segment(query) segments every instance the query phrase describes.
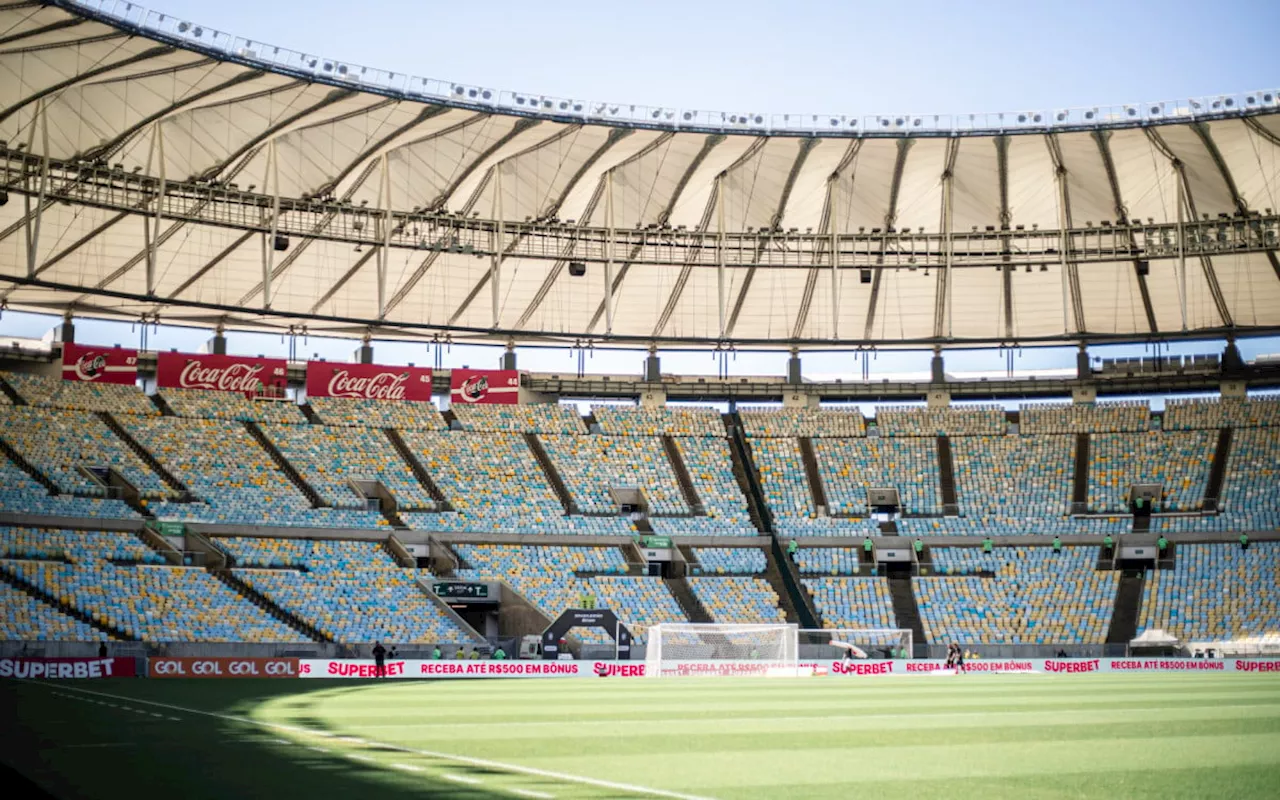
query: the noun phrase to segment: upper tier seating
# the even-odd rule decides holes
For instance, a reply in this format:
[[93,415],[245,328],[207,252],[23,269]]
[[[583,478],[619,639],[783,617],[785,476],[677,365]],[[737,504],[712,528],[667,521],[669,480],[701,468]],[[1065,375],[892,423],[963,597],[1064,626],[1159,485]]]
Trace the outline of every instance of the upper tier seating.
[[227,587],[208,572],[197,568],[148,566],[117,566],[105,560],[96,559],[72,564],[48,562],[5,562],[4,566],[23,579],[98,620],[147,642],[234,641],[263,642],[299,642],[308,640]]
[[24,399],[29,405],[38,406],[48,406],[58,392],[63,382],[60,378],[21,372],[0,371],[0,377]]
[[[283,608],[339,642],[362,644],[377,640],[389,643],[467,643],[473,639],[437,606],[417,580],[416,570],[400,568],[377,541],[308,541],[278,549],[269,539],[221,538],[216,541],[237,557],[234,575]],[[308,570],[245,568],[246,563],[273,562],[281,551],[301,562]]]
[[[931,643],[991,644],[1099,644],[1105,641],[1111,618],[1119,572],[1094,570],[1099,551],[1091,547],[1070,547],[1057,554],[1049,547],[1002,547],[984,555],[979,548],[934,548],[931,553],[937,577],[912,578],[927,639]],[[993,571],[994,577],[976,577],[979,571]]]
[[1165,630],[1185,643],[1221,641],[1280,633],[1280,542],[1255,542],[1246,550],[1228,544],[1178,544],[1174,570],[1161,569],[1148,573],[1139,617],[1139,632],[1154,629]]
[[[834,576],[859,574],[862,570],[858,551],[850,548],[824,547],[802,547],[795,553],[794,560],[801,574],[829,575]],[[869,565],[866,571],[871,571]]]
[[242,394],[234,392],[165,388],[160,392],[174,413],[180,417],[298,424],[305,423],[306,419],[300,408],[292,400],[253,400]]
[[121,500],[89,498],[66,495],[50,496],[46,490],[18,467],[7,459],[0,456],[0,512],[52,516],[136,519],[139,515]]
[[775,518],[786,517],[812,518],[816,515],[803,464],[799,443],[793,438],[761,438],[751,440],[751,456],[759,472],[762,494]]
[[730,577],[691,577],[687,579],[689,587],[712,619],[718,623],[759,624],[786,623],[786,614],[781,608],[778,596],[767,580],[753,577],[734,576]]
[[1272,396],[1237,399],[1174,399],[1167,401],[1162,427],[1166,430],[1216,429],[1224,427],[1243,428],[1266,427],[1280,427],[1280,398]]
[[[106,383],[64,380],[59,377],[0,371],[0,375],[28,404],[36,406],[150,416],[159,415],[159,411],[135,384],[126,385]],[[9,405],[8,398],[0,392],[0,405]]]
[[1127,509],[1130,487],[1139,483],[1163,483],[1164,495],[1156,511],[1183,511],[1199,509],[1202,503],[1216,445],[1216,436],[1213,431],[1155,432],[1140,434],[1099,434],[1091,437],[1090,460],[1089,509],[1097,511],[1115,511]]
[[725,429],[719,413],[714,408],[688,407],[645,408],[632,406],[603,405],[592,407],[592,413],[603,434],[630,436],[655,436],[668,435],[682,437],[712,437],[725,435]]
[[586,434],[587,430],[584,422],[576,407],[572,405],[544,404],[516,405],[467,405],[454,403],[451,409],[464,430],[483,432],[505,432],[551,434],[557,433],[574,434]]
[[[822,620],[822,627],[828,629],[895,629],[896,625],[888,583],[884,578],[854,577],[850,578],[804,578],[801,582],[813,598],[815,606]],[[830,548],[813,548],[825,550]]]
[[1032,518],[1024,520],[999,516],[979,516],[970,516],[935,518],[903,518],[896,521],[901,535],[911,537],[920,537],[947,535],[982,536],[1009,535],[1056,535],[1079,534],[1104,536],[1109,534],[1113,536],[1132,532],[1132,517],[1125,516],[1072,518],[1063,516]]
[[312,540],[299,538],[220,536],[213,539],[214,544],[230,557],[232,566],[245,568],[254,567],[273,569],[306,567],[312,550]]
[[[553,621],[564,609],[580,607],[583,595],[594,597],[596,608],[609,608],[628,626],[637,642],[645,642],[645,631],[649,626],[665,622],[687,622],[686,618],[661,579],[620,575],[579,578],[572,573],[576,570],[607,571],[611,568],[619,572],[625,571],[625,562],[618,548],[544,546],[530,547],[500,545],[459,545],[454,546],[460,558],[472,565],[465,573],[466,577],[505,580]],[[602,643],[612,639],[598,630],[578,629],[573,632],[585,641]]]
[[1139,432],[1148,430],[1150,426],[1150,409],[1146,400],[1132,401],[1116,401],[1093,404],[1073,403],[1027,404],[1021,407],[1019,416],[1020,422],[1019,430],[1023,434],[1061,434]]
[[416,401],[377,400],[358,398],[309,397],[307,402],[315,414],[324,424],[357,427],[397,428],[403,430],[444,430],[446,426],[443,418],[433,403]]
[[751,437],[771,438],[814,437],[860,437],[866,435],[866,422],[859,407],[824,409],[800,408],[768,409],[744,409],[739,412],[744,433]]
[[693,575],[751,575],[764,573],[767,567],[767,559],[763,550],[758,548],[732,547],[734,548],[697,548],[693,551],[698,563],[693,568]]
[[447,433],[412,431],[404,434],[406,442],[456,510],[448,514],[404,513],[403,517],[409,526],[421,530],[488,533],[575,533],[609,535],[628,535],[634,531],[627,520],[619,518],[568,517],[522,435],[513,433]]
[[146,564],[167,564],[165,557],[142,542],[137,536],[130,532],[78,531],[58,529],[14,527],[0,527],[0,558],[22,560],[62,560],[77,562],[99,559]]
[[159,498],[171,493],[161,478],[139,457],[98,417],[90,412],[28,407],[0,407],[0,429],[9,444],[64,492],[106,497],[108,488],[82,472],[81,467],[112,467],[137,488],[144,497]]
[[426,489],[421,485],[383,431],[375,428],[358,428],[325,426],[263,425],[263,431],[308,483],[328,503],[338,508],[364,509],[365,499],[356,493],[351,484],[354,480],[379,481],[394,496],[399,510],[434,509],[435,504]]
[[1213,532],[1239,530],[1280,530],[1280,428],[1235,429],[1218,506],[1224,513],[1207,516],[1156,518],[1152,520],[1152,529],[1161,532]]
[[545,435],[541,439],[547,452],[582,513],[617,513],[619,506],[609,493],[610,488],[639,487],[643,491],[652,515],[690,514],[689,510],[660,439],[655,437],[595,435],[591,436]]
[[1075,437],[1062,435],[1044,436],[959,437],[952,444],[957,498],[961,514],[981,523],[983,535],[1018,535],[1030,533],[1055,533],[1074,527],[1068,518],[1074,470]]
[[0,641],[58,641],[85,642],[100,641],[106,638],[104,634],[81,621],[65,614],[55,608],[8,584],[0,583],[0,605],[5,611],[0,617]]
[[1005,433],[1007,426],[1004,409],[997,405],[968,405],[943,408],[903,407],[882,407],[878,409],[875,420],[881,436],[914,436],[931,437],[945,435],[953,437],[982,435],[997,436]]
[[304,495],[294,486],[242,424],[230,421],[163,417],[120,420],[132,436],[208,506],[203,510],[196,504],[153,506],[153,513],[162,518],[197,519],[229,524],[285,525],[364,528],[384,526],[387,522],[378,513],[346,509],[313,509]]
[[936,445],[932,439],[867,439],[829,438],[814,441],[814,449],[830,512],[834,514],[867,515],[867,488],[891,486],[897,488],[902,509],[906,513],[941,513],[942,505]]
[[680,438],[676,444],[695,492],[707,516],[680,520],[650,520],[656,531],[660,525],[675,530],[690,531],[673,535],[695,535],[701,533],[717,535],[759,535],[751,520],[748,505],[734,473],[733,461],[727,438],[721,436],[709,438]]

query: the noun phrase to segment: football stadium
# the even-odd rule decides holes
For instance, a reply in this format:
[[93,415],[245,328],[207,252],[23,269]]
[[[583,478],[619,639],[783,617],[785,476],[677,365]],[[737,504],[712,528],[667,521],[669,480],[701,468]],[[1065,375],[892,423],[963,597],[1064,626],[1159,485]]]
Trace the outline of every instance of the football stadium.
[[1280,88],[1117,105],[947,115],[726,112],[572,99],[420,77],[273,45],[122,0],[0,0],[0,740],[3,781],[21,797],[772,798],[776,797],[1280,797]]

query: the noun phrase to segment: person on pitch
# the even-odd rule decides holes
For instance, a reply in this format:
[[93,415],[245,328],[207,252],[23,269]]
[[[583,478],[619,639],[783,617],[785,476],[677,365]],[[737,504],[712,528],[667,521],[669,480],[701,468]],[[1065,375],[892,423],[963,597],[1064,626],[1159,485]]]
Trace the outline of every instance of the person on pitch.
[[372,654],[375,661],[375,677],[386,677],[386,671],[385,660],[387,651],[379,641],[375,641],[375,645],[372,649]]

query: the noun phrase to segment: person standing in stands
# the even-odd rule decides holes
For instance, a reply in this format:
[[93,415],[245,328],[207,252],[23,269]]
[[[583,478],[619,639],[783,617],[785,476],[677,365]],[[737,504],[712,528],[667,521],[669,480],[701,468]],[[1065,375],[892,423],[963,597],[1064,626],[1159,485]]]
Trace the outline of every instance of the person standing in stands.
[[378,640],[372,649],[372,654],[375,661],[375,677],[386,677],[386,671],[385,660],[387,651]]
[[99,643],[98,654],[98,658],[107,658],[108,653],[107,646],[105,641]]
[[504,650],[499,646],[492,652],[492,660],[506,660],[506,654]]
[[388,658],[393,661],[397,660],[399,657],[397,649],[395,645],[392,645],[388,654]]
[[439,660],[443,657],[440,649],[438,645],[433,648],[431,656],[433,660]]
[[1241,533],[1238,540],[1242,550],[1248,550],[1249,544],[1249,538],[1247,533]]
[[1055,535],[1055,536],[1052,542],[1053,552],[1056,554],[1061,553],[1062,546],[1062,542],[1060,536]]
[[798,540],[792,539],[789,544],[787,550],[788,558],[794,563],[796,559],[796,555],[799,549]]
[[993,552],[994,543],[992,538],[988,535],[984,539],[982,543],[982,552],[988,554]]

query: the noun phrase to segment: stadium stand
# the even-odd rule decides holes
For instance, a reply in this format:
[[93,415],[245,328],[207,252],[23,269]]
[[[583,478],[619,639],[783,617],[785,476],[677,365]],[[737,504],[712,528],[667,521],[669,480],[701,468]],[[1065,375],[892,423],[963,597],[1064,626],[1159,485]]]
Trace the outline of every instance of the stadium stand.
[[742,535],[753,536],[759,534],[751,521],[749,508],[734,474],[732,458],[727,440],[723,437],[711,438],[684,437],[676,440],[676,445],[689,475],[690,481],[707,516],[681,519],[650,519],[655,532],[670,535]]
[[619,504],[610,494],[610,488],[639,487],[643,491],[652,515],[686,515],[691,513],[660,440],[655,437],[594,435],[590,436],[544,435],[542,441],[566,486],[583,513],[618,513]]
[[801,582],[813,598],[814,604],[822,619],[822,626],[827,629],[889,629],[896,628],[892,602],[887,581],[882,579],[856,577],[852,578],[802,578]]
[[160,392],[176,416],[201,419],[251,421],[270,423],[305,423],[306,419],[298,405],[289,400],[255,400],[235,392],[166,388]]
[[1140,432],[1150,429],[1150,407],[1146,400],[1137,400],[1091,404],[1081,403],[1025,404],[1019,410],[1019,431],[1023,434],[1063,434]]
[[509,405],[469,405],[455,404],[450,408],[464,431],[483,432],[531,433],[544,434],[586,434],[587,429],[575,406],[551,404]]
[[125,445],[100,418],[89,412],[27,407],[0,408],[0,425],[9,444],[63,492],[106,497],[108,491],[106,486],[84,472],[87,467],[108,467],[115,469],[147,498],[162,498],[172,493],[160,477],[136,454]]
[[[619,548],[546,546],[539,547],[459,544],[455,546],[459,556],[472,567],[461,572],[461,577],[506,581],[551,619],[555,619],[564,609],[580,607],[584,595],[594,598],[596,608],[611,608],[622,622],[627,624],[638,642],[643,642],[645,628],[663,622],[687,622],[675,599],[659,578],[625,576],[626,565]],[[588,642],[599,643],[610,640],[605,634],[580,630],[575,632]],[[574,575],[578,571],[619,573],[581,577]]]
[[[235,576],[278,605],[338,642],[455,643],[469,642],[472,637],[445,615],[417,581],[417,571],[399,567],[377,541],[298,541],[281,549],[270,539],[220,537],[214,541],[236,557]],[[244,564],[264,564],[274,567],[274,562],[285,559],[307,570],[250,568]]]
[[23,372],[0,371],[0,377],[22,397],[30,406],[48,406],[58,392],[63,381],[58,378]]
[[1233,544],[1179,544],[1175,568],[1150,571],[1145,584],[1139,619],[1139,631],[1162,629],[1184,642],[1227,641],[1269,635],[1274,642],[1280,638],[1280,542],[1257,542],[1245,551]]
[[33,641],[37,642],[54,641],[87,642],[103,640],[104,635],[84,622],[67,615],[21,590],[4,583],[0,583],[0,605],[5,613],[0,618],[0,641]]
[[868,511],[866,490],[871,487],[891,486],[898,489],[900,506],[905,513],[942,513],[938,464],[935,443],[929,439],[870,439],[824,438],[815,442],[813,446],[831,514],[867,515]]
[[1152,529],[1161,532],[1211,532],[1280,529],[1280,427],[1234,430],[1230,454],[1227,461],[1219,507],[1222,513],[1214,515],[1168,517],[1153,519]]
[[71,562],[89,561],[95,559],[142,564],[167,564],[166,558],[146,545],[134,534],[126,532],[90,531],[19,527],[2,527],[0,533],[0,558],[20,560],[61,560]]
[[789,518],[813,518],[816,514],[802,461],[799,444],[792,438],[757,438],[750,441],[753,458],[758,470],[764,498],[779,525]]
[[697,563],[693,570],[694,575],[752,575],[764,573],[767,567],[767,559],[763,550],[755,548],[736,548],[697,548],[693,550]]
[[140,516],[121,500],[82,497],[62,494],[51,496],[45,488],[7,459],[0,457],[0,512],[48,516],[131,519],[135,519]]
[[725,429],[718,412],[713,408],[691,407],[644,408],[632,406],[601,405],[592,407],[591,411],[602,433],[609,435],[630,436],[655,436],[668,435],[680,437],[707,437],[724,436]]
[[1111,618],[1119,572],[1095,570],[1098,550],[1088,547],[1072,547],[1055,554],[1049,547],[1001,547],[988,554],[976,548],[934,548],[931,553],[935,577],[912,578],[926,635],[931,643],[1044,644],[1072,643],[1097,644],[1105,642]]
[[861,570],[859,553],[855,549],[830,547],[802,547],[795,553],[794,560],[800,573],[804,575],[828,575],[833,576],[858,574]]
[[358,427],[397,428],[403,430],[442,430],[446,428],[443,417],[432,403],[408,401],[380,400],[354,398],[308,397],[307,402],[318,418],[326,425]]
[[1071,499],[1075,445],[1074,436],[1042,436],[958,437],[953,443],[953,460],[957,497],[961,514],[980,523],[982,533],[993,535],[1016,535],[1030,533],[1058,533],[1074,529],[1073,521],[1067,518]]
[[337,508],[365,509],[365,500],[351,484],[355,480],[378,481],[395,497],[398,508],[408,510],[429,510],[435,508],[435,503],[401,458],[383,431],[378,429],[324,426],[263,425],[263,431],[308,483],[328,503]]
[[350,509],[312,508],[306,497],[295,487],[242,425],[232,421],[208,419],[183,419],[163,417],[120,420],[124,428],[187,486],[204,504],[153,504],[152,510],[158,518],[242,524],[367,528],[387,525],[381,514]]
[[1218,429],[1223,427],[1244,428],[1267,427],[1280,427],[1280,398],[1270,397],[1252,397],[1244,399],[1172,399],[1168,401],[1163,418],[1163,429],[1168,430],[1185,430]]
[[750,437],[769,438],[813,437],[860,437],[866,435],[866,423],[860,408],[844,409],[743,409],[739,413],[744,433]]
[[[159,415],[159,411],[135,385],[129,385],[65,380],[55,376],[47,376],[30,373],[17,373],[0,371],[0,376],[15,389],[26,402],[33,406],[152,416]],[[0,400],[0,405],[8,405],[9,401],[7,396]]]
[[945,435],[950,436],[995,436],[1004,434],[1007,427],[1003,407],[996,405],[969,405],[944,408],[897,407],[886,406],[878,408],[875,420],[878,431],[883,436],[902,436],[929,437]]
[[1155,432],[1136,435],[1122,434],[1098,434],[1091,437],[1090,456],[1089,509],[1097,511],[1116,511],[1128,508],[1128,494],[1132,485],[1139,483],[1158,483],[1164,486],[1163,500],[1156,508],[1163,511],[1183,511],[1199,509],[1202,503],[1216,444],[1216,437],[1213,431]]
[[703,607],[716,623],[740,623],[753,624],[786,622],[786,613],[781,609],[778,596],[767,580],[753,577],[737,576],[722,577],[691,577],[687,579],[688,585]]
[[1101,536],[1128,533],[1132,531],[1132,517],[1118,516],[1035,518],[1021,520],[1004,517],[968,516],[936,518],[899,518],[897,524],[901,535],[911,537],[960,535],[971,536],[997,535],[996,530],[1004,531],[1001,535],[1022,535],[1043,534],[1047,535],[1090,534]]

